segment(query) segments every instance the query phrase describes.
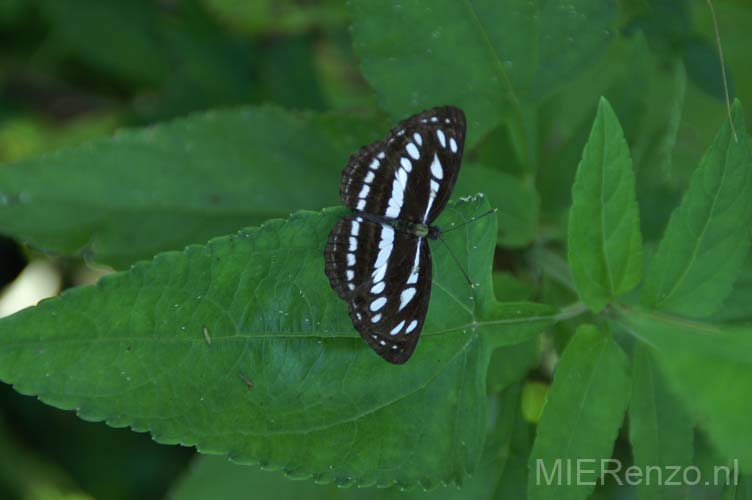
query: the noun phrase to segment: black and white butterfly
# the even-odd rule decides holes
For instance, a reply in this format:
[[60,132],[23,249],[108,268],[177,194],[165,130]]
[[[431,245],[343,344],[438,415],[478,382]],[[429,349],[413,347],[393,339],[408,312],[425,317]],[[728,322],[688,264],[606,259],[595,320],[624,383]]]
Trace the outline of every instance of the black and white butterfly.
[[432,224],[447,204],[456,182],[462,158],[466,127],[465,115],[462,110],[448,105],[424,111],[401,122],[389,132],[384,140],[367,145],[351,156],[342,174],[340,195],[345,205],[355,212],[340,219],[331,232],[325,250],[326,273],[332,287],[349,305],[349,313],[355,327],[371,347],[387,361],[397,364],[405,363],[414,351],[426,317],[431,291],[432,262],[428,239],[437,239],[440,231]]

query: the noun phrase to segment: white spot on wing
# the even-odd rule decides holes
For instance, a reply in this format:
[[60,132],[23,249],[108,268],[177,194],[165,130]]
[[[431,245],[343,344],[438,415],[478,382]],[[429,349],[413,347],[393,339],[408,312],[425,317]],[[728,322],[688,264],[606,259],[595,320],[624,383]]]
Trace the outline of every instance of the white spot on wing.
[[366,205],[366,200],[364,199],[360,199],[357,204],[356,209],[363,211]]
[[360,223],[356,220],[351,221],[351,235],[355,237],[358,236],[359,232]]
[[353,267],[355,264],[356,258],[355,260],[355,255],[352,253],[348,253],[347,256],[347,263],[348,267]]
[[399,310],[404,309],[407,305],[414,297],[416,293],[416,289],[413,287],[411,287],[406,289],[401,293],[400,297],[400,301]]
[[386,266],[382,266],[374,271],[372,274],[372,278],[374,282],[378,282],[382,281],[385,275],[386,271]]
[[381,233],[380,238],[379,248],[382,248],[388,244],[391,244],[394,240],[394,230],[391,226],[387,225],[382,225]]
[[390,331],[390,335],[397,335],[404,325],[405,324],[405,320],[403,320],[398,324]]
[[400,162],[402,167],[408,172],[411,172],[412,168],[412,164],[410,160],[404,157],[402,157]]
[[431,117],[430,121],[434,123],[438,122],[438,118],[436,116],[432,116],[434,117]]
[[392,218],[398,218],[403,204],[404,190],[404,184],[400,182],[400,173],[403,173],[406,181],[406,174],[404,169],[398,169],[398,177],[393,181],[392,190],[385,215]]
[[422,146],[422,137],[420,133],[416,132],[413,136],[414,141],[419,145],[417,146]]
[[348,281],[352,281],[354,278],[354,271],[350,270],[348,270],[346,271],[347,279]]
[[414,159],[418,159],[420,155],[418,150],[414,143],[410,142],[406,147],[406,150],[409,155]]
[[393,249],[393,245],[389,244],[380,250],[377,257],[375,264],[375,268],[380,268],[386,265]]
[[364,181],[366,184],[370,184],[373,180],[375,177],[375,173],[369,170],[364,179]]
[[350,252],[354,252],[357,248],[357,240],[355,237],[351,236],[349,239],[349,250]]
[[436,153],[432,162],[430,166],[431,174],[437,179],[441,180],[443,177],[443,168]]
[[385,297],[379,297],[371,303],[369,307],[372,312],[375,312],[379,310],[385,305],[387,301]]
[[416,253],[412,269],[410,274],[407,280],[407,284],[413,284],[417,283],[419,274],[419,264],[420,260],[421,244],[419,243],[417,247]]
[[385,283],[382,281],[380,282],[375,284],[371,289],[371,293],[375,295],[379,294],[383,291],[385,287]]
[[444,133],[441,129],[437,129],[436,134],[442,148],[446,148],[446,138]]
[[408,326],[405,331],[406,334],[408,334],[412,332],[416,328],[418,324],[418,320],[413,320]]
[[373,323],[375,323],[379,322],[382,316],[380,313],[375,315],[371,318],[371,322]]
[[370,168],[374,170],[378,169],[378,168],[380,165],[380,163],[378,159],[373,159],[369,167]]
[[458,147],[457,143],[454,138],[450,138],[450,148],[453,153],[457,153],[458,149]]
[[368,196],[370,189],[369,185],[368,184],[364,184],[359,194],[359,198],[365,198]]

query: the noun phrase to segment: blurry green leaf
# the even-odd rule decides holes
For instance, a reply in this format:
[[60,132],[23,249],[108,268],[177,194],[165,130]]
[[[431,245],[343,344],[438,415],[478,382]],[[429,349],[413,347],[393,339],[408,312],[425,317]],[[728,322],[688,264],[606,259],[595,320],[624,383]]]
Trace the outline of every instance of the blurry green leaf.
[[361,58],[363,73],[377,92],[385,109],[395,116],[442,104],[452,104],[463,108],[469,117],[468,142],[471,146],[502,121],[510,104],[521,114],[521,101],[538,102],[572,78],[583,68],[593,63],[607,45],[616,13],[616,1],[573,0],[569,3],[519,0],[470,0],[459,2],[452,0],[409,0],[390,5],[362,0],[355,0],[350,3],[353,20],[354,47]]
[[[752,65],[747,64],[749,43],[749,32],[747,28],[752,22],[752,11],[748,2],[744,0],[735,0],[722,2],[713,2],[723,48],[724,57],[728,70],[727,75],[733,83],[734,89],[733,95],[743,102],[752,102]],[[708,40],[715,41],[715,32],[714,25],[710,10],[706,4],[701,3],[695,6],[693,14],[700,33]],[[747,113],[747,120],[751,120],[752,116],[748,108]],[[720,63],[716,70],[720,73]]]
[[716,323],[736,323],[747,324],[752,323],[752,309],[749,304],[752,304],[752,255],[749,255],[738,274],[732,291],[717,313],[712,316],[712,321]]
[[501,302],[520,301],[528,300],[532,297],[534,290],[532,285],[517,278],[511,274],[506,272],[494,272],[493,277],[494,291],[496,299]]
[[748,475],[742,475],[739,479],[737,483],[732,483],[725,488],[724,493],[723,500],[752,500],[752,476]]
[[316,49],[313,38],[305,37],[299,37],[280,40],[264,49],[261,53],[258,63],[260,67],[259,74],[264,94],[256,97],[263,102],[268,100],[293,109],[305,109],[320,110],[326,107],[321,87],[316,77],[316,68],[314,64],[314,53]]
[[91,65],[109,71],[138,83],[160,83],[167,74],[166,56],[159,42],[159,18],[156,3],[148,0],[132,0],[125,2],[117,0],[71,0],[64,2],[53,0],[36,0],[42,12],[50,21],[58,42],[54,46],[56,50],[73,52]]
[[714,313],[729,294],[749,247],[752,222],[752,153],[745,127],[741,105],[738,101],[734,104],[733,113],[738,142],[734,138],[728,123],[724,122],[713,143],[702,159],[692,178],[690,186],[679,207],[674,210],[664,237],[652,261],[642,294],[642,301],[644,305],[694,317],[704,317]]
[[509,453],[504,467],[503,474],[499,482],[493,500],[523,499],[527,498],[526,491],[528,472],[527,462],[530,453],[531,443],[531,430],[532,426],[524,420],[518,411],[517,419],[509,448]]
[[23,16],[27,14],[30,9],[30,3],[26,0],[2,0],[0,3],[0,26],[11,25],[19,21]]
[[[557,367],[539,425],[529,464],[528,497],[538,500],[551,499],[559,500],[586,499],[601,476],[602,459],[609,458],[629,400],[630,387],[628,362],[625,355],[610,335],[599,331],[594,325],[582,325],[567,346]],[[578,459],[591,460],[580,464],[578,484],[567,484],[565,473],[568,462],[573,468]],[[557,480],[555,474],[557,463],[559,472],[565,480]]]
[[13,498],[23,498],[27,500],[86,500],[92,498],[79,490],[71,479],[67,477],[64,471],[54,463],[50,463],[26,449],[15,439],[10,429],[5,427],[4,422],[0,414],[0,462],[0,494],[4,493]]
[[[611,37],[611,30],[616,19],[618,10],[616,1],[606,0],[597,1],[587,0],[575,0],[567,2],[551,2],[543,0],[538,2],[538,12],[533,14],[532,18],[534,26],[540,15],[537,25],[537,40],[533,46],[537,46],[537,55],[534,51],[530,55],[536,57],[537,65],[535,76],[531,86],[531,96],[535,99],[543,99],[559,88],[585,68],[593,64],[605,50]],[[514,33],[519,36],[521,27],[512,18],[508,27],[515,29]],[[526,5],[524,1],[515,1],[515,6]]]
[[[448,252],[437,246],[432,254],[435,267],[431,305],[419,345],[410,362],[400,367],[388,364],[370,350],[354,330],[345,305],[330,288],[324,272],[323,249],[329,231],[344,209],[316,213],[304,212],[198,246],[158,255],[152,262],[137,263],[130,271],[104,277],[96,286],[82,287],[0,321],[0,378],[24,394],[34,394],[49,405],[76,410],[82,418],[150,432],[156,441],[194,446],[205,453],[228,454],[233,460],[284,470],[288,475],[347,485],[432,486],[440,482],[459,483],[478,464],[486,427],[486,372],[491,347],[527,341],[553,320],[551,307],[533,304],[500,304],[493,302],[490,271],[495,240],[494,217],[488,217],[446,238],[478,285],[471,290]],[[489,207],[478,200],[449,206],[439,221],[455,223]]]
[[651,482],[647,483],[649,467],[654,466],[666,471],[667,467],[676,466],[685,467],[692,464],[693,450],[693,421],[684,408],[683,404],[668,385],[653,356],[645,345],[637,345],[634,350],[632,372],[632,396],[629,409],[629,427],[635,465],[645,472],[645,480],[637,486],[639,500],[669,500],[687,496],[686,488],[661,484],[655,476],[650,476]]
[[539,339],[535,338],[528,341],[517,344],[499,348],[493,351],[489,364],[487,378],[487,384],[490,392],[498,392],[524,379],[527,373],[537,365],[540,357]]
[[[720,100],[726,99],[723,84],[720,61],[717,48],[711,41],[697,37],[692,37],[685,42],[682,54],[688,77],[703,91]],[[734,89],[730,74],[729,68],[723,68],[727,73],[727,83],[729,87],[729,94],[734,97]]]
[[122,267],[160,252],[207,240],[300,208],[318,208],[338,202],[339,174],[350,153],[363,143],[376,138],[360,118],[339,116],[336,132],[330,133],[328,117],[317,115],[294,115],[273,107],[262,107],[204,114],[144,129],[123,131],[111,138],[0,168],[0,232],[15,237],[43,250],[62,254],[85,253],[104,263]]
[[488,196],[491,206],[498,209],[497,215],[499,222],[499,245],[511,247],[519,247],[527,245],[534,240],[537,230],[539,200],[533,185],[501,171],[478,165],[471,164],[463,166],[455,189],[456,197],[481,192]]
[[712,441],[728,460],[739,459],[741,467],[748,472],[752,470],[752,421],[748,418],[752,411],[752,380],[749,376],[752,365],[752,328],[723,329],[716,325],[692,321],[660,313],[621,307],[619,321],[627,331],[651,347],[656,353],[656,358],[669,377],[673,389],[677,391],[686,406],[691,409],[700,426],[707,431]]
[[244,0],[202,0],[208,9],[222,21],[236,29],[251,34],[268,34],[277,35],[281,33],[294,34],[318,28],[333,28],[344,24],[347,18],[343,2],[336,0],[329,0],[313,2],[304,2],[293,0],[255,0],[251,2]]
[[642,272],[642,253],[638,209],[635,196],[635,183],[629,151],[617,118],[607,101],[602,98],[591,134],[583,154],[572,191],[573,202],[569,217],[568,258],[572,271],[572,276],[580,297],[596,313],[618,296],[630,290],[639,282]]

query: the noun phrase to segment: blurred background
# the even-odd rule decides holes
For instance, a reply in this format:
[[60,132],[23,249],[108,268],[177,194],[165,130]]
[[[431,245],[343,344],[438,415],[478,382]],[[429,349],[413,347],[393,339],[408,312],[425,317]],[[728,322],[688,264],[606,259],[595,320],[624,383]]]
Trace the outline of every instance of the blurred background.
[[[206,109],[272,102],[289,109],[363,111],[373,112],[378,106],[361,74],[351,46],[348,11],[344,0],[0,0],[0,163],[10,163],[106,135],[121,127],[145,126]],[[724,115],[721,80],[711,20],[704,0],[622,0],[618,33],[606,59],[542,108],[543,163],[557,161],[575,167],[589,128],[596,97],[605,88],[616,108],[632,146],[636,146],[636,166],[654,167],[662,157],[650,140],[651,129],[640,129],[642,114],[671,106],[677,63],[686,71],[686,110],[679,124],[658,121],[656,127],[679,127],[673,157],[677,168],[670,177],[642,176],[643,211],[658,192],[665,195],[662,206],[655,206],[654,228],[647,228],[648,237],[659,234],[666,216]],[[162,498],[193,458],[193,449],[156,445],[149,436],[80,420],[74,413],[55,410],[0,383],[0,498]],[[82,259],[44,256],[0,234],[0,318],[71,286],[91,283],[110,270]],[[752,22],[749,0],[715,1],[733,90],[752,110],[752,67],[749,63],[749,32]],[[541,199],[541,232],[561,218],[567,199],[554,193]],[[549,186],[568,191],[570,184],[555,174],[537,179],[541,193]],[[490,138],[476,154],[481,161],[504,152]],[[649,63],[640,51],[648,50]]]
[[[203,0],[0,0],[0,162],[9,163],[108,134],[118,128],[147,125],[205,109],[270,102],[292,109],[321,110],[373,107],[370,91],[360,75],[350,45],[346,7],[343,1]],[[156,445],[148,435],[81,421],[74,413],[55,410],[0,383],[0,498],[61,498],[60,491],[80,491],[99,499],[161,498],[193,456],[192,449]],[[73,258],[48,258],[0,235],[0,318],[58,292],[63,288],[94,281],[109,269]]]

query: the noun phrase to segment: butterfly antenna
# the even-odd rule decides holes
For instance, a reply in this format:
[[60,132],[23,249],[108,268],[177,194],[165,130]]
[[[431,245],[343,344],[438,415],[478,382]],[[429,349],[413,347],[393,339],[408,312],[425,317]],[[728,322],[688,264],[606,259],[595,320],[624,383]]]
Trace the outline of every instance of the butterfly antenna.
[[449,229],[440,231],[443,234],[459,229],[480,219],[489,215],[496,213],[498,210],[496,207],[484,213],[473,217],[468,220],[458,225],[454,226]]
[[455,262],[462,272],[470,287],[475,289],[475,285],[472,281],[469,275],[462,265],[460,261],[456,255],[449,246],[439,234],[438,240],[442,242],[442,243],[447,249],[449,253]]

